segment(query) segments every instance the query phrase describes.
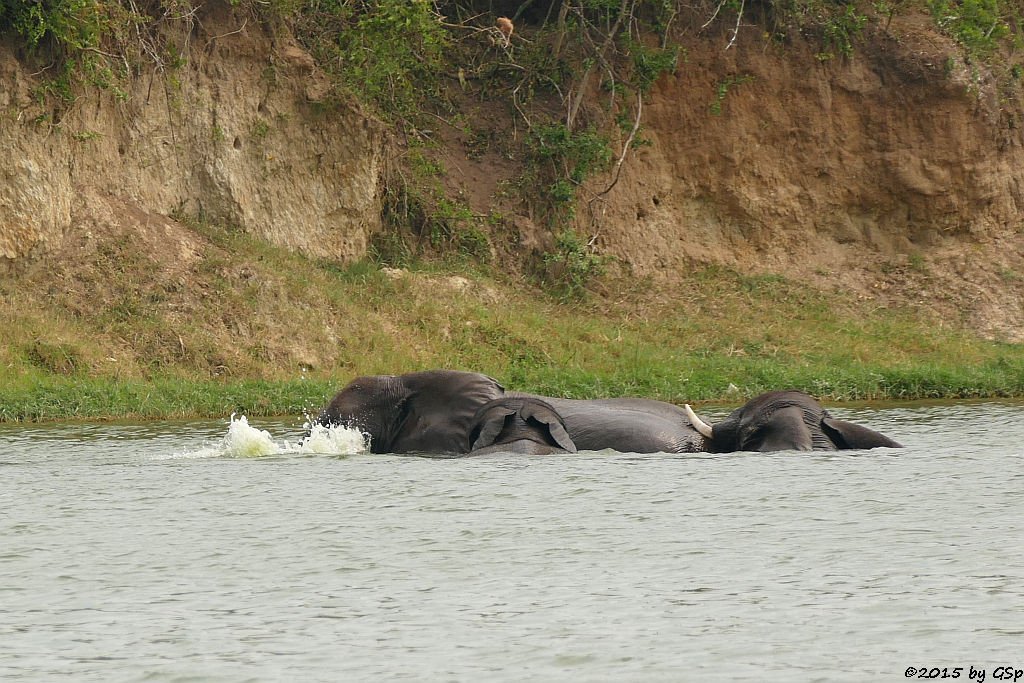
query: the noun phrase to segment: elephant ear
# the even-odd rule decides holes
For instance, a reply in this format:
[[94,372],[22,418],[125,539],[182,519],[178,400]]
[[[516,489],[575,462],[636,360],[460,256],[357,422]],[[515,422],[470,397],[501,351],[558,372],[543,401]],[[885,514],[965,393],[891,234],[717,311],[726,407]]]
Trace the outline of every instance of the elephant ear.
[[822,421],[824,431],[833,441],[838,449],[867,449],[879,447],[902,448],[902,445],[886,436],[869,428],[842,420],[835,419],[826,413]]
[[483,415],[473,430],[477,434],[470,449],[474,450],[492,445],[505,427],[509,417],[515,415],[515,410],[501,405],[496,405],[485,410]]
[[546,426],[549,434],[557,446],[570,453],[577,453],[578,449],[565,428],[562,420],[552,407],[539,401],[529,401],[524,404],[519,412],[524,421],[533,421]]
[[814,449],[814,439],[804,420],[804,414],[802,408],[798,406],[787,406],[774,412],[771,416],[763,425],[759,425],[749,436],[745,435],[744,439],[743,450],[766,452],[785,450],[795,450],[808,451]]

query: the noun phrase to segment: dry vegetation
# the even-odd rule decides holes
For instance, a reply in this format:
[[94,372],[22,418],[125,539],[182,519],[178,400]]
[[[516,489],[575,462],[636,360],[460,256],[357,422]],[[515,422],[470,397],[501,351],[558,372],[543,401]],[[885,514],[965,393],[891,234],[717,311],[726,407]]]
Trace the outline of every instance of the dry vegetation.
[[368,261],[346,267],[312,261],[222,226],[169,222],[188,249],[158,251],[134,234],[90,235],[74,246],[80,257],[47,260],[32,272],[0,282],[0,419],[132,416],[159,417],[205,415],[294,413],[315,411],[338,386],[358,374],[397,373],[435,366],[488,372],[511,388],[571,396],[643,395],[674,401],[737,400],[770,388],[797,386],[828,400],[1011,395],[1024,394],[1024,359],[1016,346],[980,341],[955,331],[933,328],[910,311],[881,309],[839,293],[827,294],[780,276],[748,276],[720,267],[698,269],[672,294],[639,280],[605,281],[608,294],[565,303],[516,277],[440,264],[393,269]]

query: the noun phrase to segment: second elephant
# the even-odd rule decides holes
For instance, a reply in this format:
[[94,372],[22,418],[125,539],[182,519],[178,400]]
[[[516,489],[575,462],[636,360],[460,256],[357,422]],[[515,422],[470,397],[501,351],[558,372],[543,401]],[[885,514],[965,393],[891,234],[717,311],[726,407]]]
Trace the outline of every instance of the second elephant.
[[863,426],[833,418],[823,406],[806,393],[794,390],[771,391],[755,397],[714,425],[708,425],[695,415],[688,405],[684,408],[694,426],[706,438],[705,449],[711,452],[805,450],[867,449],[878,447],[901,448],[901,444],[878,432]]
[[694,428],[683,408],[661,401],[639,398],[592,399],[588,400],[555,398],[510,392],[505,396],[537,399],[551,406],[561,419],[569,436],[579,450],[611,450],[635,453],[671,453],[698,452],[706,450],[704,437]]
[[539,399],[527,397],[506,396],[487,403],[478,410],[471,428],[472,455],[505,452],[536,455],[577,452],[577,447],[567,432],[563,421],[551,405]]

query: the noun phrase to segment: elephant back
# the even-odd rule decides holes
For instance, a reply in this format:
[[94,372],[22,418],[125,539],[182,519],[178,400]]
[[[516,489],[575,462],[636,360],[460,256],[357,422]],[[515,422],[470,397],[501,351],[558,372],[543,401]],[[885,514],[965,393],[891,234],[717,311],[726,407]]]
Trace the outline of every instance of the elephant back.
[[704,438],[694,429],[682,408],[662,401],[638,398],[621,398],[582,400],[547,397],[509,392],[506,396],[519,396],[537,398],[550,405],[562,419],[568,434],[579,450],[600,450],[609,449],[622,452],[645,453],[667,452],[672,453],[704,451]]

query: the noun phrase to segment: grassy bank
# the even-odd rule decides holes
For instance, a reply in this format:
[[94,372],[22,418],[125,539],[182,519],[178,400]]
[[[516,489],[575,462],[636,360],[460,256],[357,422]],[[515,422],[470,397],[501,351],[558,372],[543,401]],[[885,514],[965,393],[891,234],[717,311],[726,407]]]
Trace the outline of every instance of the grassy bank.
[[186,230],[199,247],[190,261],[169,263],[132,235],[92,236],[90,245],[76,245],[76,260],[51,259],[31,273],[0,279],[0,421],[130,417],[153,418],[314,413],[335,390],[354,376],[446,367],[486,372],[509,388],[570,397],[637,395],[672,401],[736,401],[773,388],[799,388],[826,401],[1024,396],[1024,347],[976,339],[950,321],[929,320],[910,309],[891,310],[774,275],[749,276],[719,267],[700,268],[685,277],[684,286],[669,292],[642,282],[608,281],[615,298],[593,294],[583,301],[560,301],[518,276],[459,262],[388,269],[370,260],[348,267],[314,262],[222,227],[195,224]]

